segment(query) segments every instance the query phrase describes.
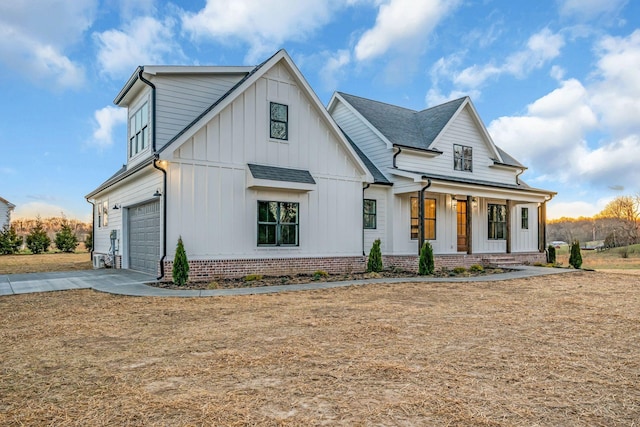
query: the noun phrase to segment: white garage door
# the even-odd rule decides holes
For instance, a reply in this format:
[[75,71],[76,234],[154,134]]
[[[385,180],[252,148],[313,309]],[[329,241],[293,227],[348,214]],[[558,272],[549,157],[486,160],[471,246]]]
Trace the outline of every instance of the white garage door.
[[149,203],[129,208],[128,222],[129,240],[129,269],[156,274],[160,255],[160,204],[157,200]]

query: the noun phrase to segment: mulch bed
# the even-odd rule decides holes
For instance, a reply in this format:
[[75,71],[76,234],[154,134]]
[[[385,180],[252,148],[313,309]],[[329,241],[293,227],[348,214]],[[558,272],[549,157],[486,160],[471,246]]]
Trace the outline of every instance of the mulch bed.
[[[260,287],[279,285],[304,284],[314,282],[327,282],[361,280],[377,278],[401,278],[418,277],[418,273],[399,270],[387,270],[377,273],[370,273],[362,272],[343,274],[302,274],[286,276],[249,276],[238,278],[221,278],[210,281],[195,281],[179,286],[171,282],[159,282],[149,283],[150,286],[168,289],[183,290],[203,290]],[[470,277],[500,274],[512,270],[496,268],[486,268],[482,271],[466,271],[457,273],[451,270],[439,269],[432,275],[427,277]]]

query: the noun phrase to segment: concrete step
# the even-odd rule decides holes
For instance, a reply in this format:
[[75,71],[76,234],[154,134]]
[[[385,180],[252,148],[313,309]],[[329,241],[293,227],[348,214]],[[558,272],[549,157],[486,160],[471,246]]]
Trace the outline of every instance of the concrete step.
[[493,267],[502,267],[515,266],[522,265],[522,263],[511,256],[492,256],[483,258],[483,263],[488,266]]

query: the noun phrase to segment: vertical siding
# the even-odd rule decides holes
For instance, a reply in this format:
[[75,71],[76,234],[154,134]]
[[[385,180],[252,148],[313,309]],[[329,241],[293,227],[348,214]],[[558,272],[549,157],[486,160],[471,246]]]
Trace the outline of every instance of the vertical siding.
[[[362,172],[349,153],[331,130],[315,104],[297,85],[285,66],[277,64],[179,147],[173,154],[168,184],[172,198],[168,235],[168,257],[172,256],[177,238],[181,235],[191,259],[242,257],[279,257],[341,255],[360,255],[362,248],[362,217],[356,213],[362,210]],[[259,200],[289,201],[300,203],[299,220],[299,247],[266,248],[257,246],[257,204]],[[316,188],[309,192],[268,189],[248,189],[246,179],[247,163],[252,163],[309,170],[316,181]],[[283,103],[289,106],[289,139],[284,141],[269,138],[269,102]]]
[[377,187],[375,186],[365,190],[364,199],[369,199],[376,200],[376,229],[368,229],[364,230],[364,252],[368,254],[375,240],[380,238],[381,242],[381,250],[383,254],[388,253],[391,249],[389,238],[389,228],[393,228],[391,224],[388,224],[388,212],[389,208],[388,201],[388,193],[390,192],[388,187]]
[[0,229],[1,229],[10,222],[8,205],[0,200]]

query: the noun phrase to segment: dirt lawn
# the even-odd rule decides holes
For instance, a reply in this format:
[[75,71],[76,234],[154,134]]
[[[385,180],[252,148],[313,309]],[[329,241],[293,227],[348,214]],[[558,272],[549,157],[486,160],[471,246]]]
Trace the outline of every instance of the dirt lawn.
[[191,299],[134,298],[108,295],[88,290],[0,297],[0,425],[167,425],[219,425],[223,426],[270,425],[418,426],[431,425],[466,426],[631,426],[640,424],[640,277],[631,275],[594,272],[580,272],[547,277],[488,283],[438,283],[378,285],[256,296]]

